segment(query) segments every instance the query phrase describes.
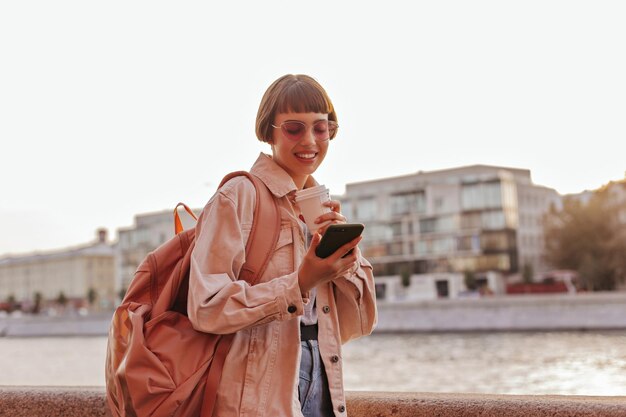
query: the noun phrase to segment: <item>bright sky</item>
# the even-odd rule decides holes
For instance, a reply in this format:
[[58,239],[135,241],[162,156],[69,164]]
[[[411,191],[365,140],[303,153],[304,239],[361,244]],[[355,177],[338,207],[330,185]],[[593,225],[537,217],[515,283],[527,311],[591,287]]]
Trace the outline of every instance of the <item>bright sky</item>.
[[622,1],[354,1],[232,1],[214,2],[114,1],[8,1],[0,3],[0,254],[57,248],[92,241],[97,227],[107,227],[114,238],[117,228],[131,226],[135,214],[173,208],[180,199],[197,208],[204,205],[225,173],[250,167],[260,151],[271,151],[254,137],[254,122],[260,98],[271,81],[286,73],[308,73],[320,81],[333,99],[342,129],[316,177],[336,194],[344,191],[345,183],[479,163],[531,169],[534,181],[563,193],[581,192],[624,177],[626,160],[626,3]]

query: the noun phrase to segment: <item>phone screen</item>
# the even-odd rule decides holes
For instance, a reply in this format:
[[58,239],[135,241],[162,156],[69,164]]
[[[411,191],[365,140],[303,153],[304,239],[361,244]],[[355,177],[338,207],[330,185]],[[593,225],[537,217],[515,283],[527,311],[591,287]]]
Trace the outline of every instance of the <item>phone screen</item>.
[[[334,224],[329,226],[323,236],[316,250],[316,255],[321,258],[325,258],[333,254],[338,249],[345,244],[348,243],[361,235],[364,229],[364,224]],[[344,256],[348,256],[347,252]]]

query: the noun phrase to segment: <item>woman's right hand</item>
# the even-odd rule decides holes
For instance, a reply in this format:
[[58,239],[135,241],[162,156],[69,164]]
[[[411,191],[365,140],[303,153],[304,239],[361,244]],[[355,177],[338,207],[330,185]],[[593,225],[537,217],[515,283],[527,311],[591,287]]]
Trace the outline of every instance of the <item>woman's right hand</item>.
[[[299,269],[298,276],[298,280],[301,292],[304,296],[313,288],[321,284],[338,278],[355,269],[357,265],[359,252],[357,246],[363,237],[360,236],[339,248],[335,253],[326,258],[320,258],[314,253],[321,239],[320,233],[315,233],[312,238],[311,244]],[[343,258],[342,257],[352,249],[351,254]]]

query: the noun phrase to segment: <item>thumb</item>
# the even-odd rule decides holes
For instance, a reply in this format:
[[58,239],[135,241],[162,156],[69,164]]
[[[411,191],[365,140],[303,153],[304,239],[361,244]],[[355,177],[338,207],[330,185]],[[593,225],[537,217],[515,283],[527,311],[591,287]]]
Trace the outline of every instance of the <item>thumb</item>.
[[321,234],[320,234],[316,232],[316,233],[313,234],[310,245],[313,249],[317,248],[321,240]]

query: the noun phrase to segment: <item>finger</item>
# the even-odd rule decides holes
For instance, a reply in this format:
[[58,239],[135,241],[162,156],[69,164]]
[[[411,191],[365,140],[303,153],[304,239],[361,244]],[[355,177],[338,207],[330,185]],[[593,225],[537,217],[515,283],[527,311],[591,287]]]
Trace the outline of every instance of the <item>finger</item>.
[[323,205],[329,207],[334,212],[340,213],[341,211],[341,204],[339,201],[335,200],[331,200],[324,202]]
[[356,250],[359,248],[357,246],[346,253],[341,259],[345,262],[352,263],[356,262],[358,258],[356,254]]
[[339,223],[344,223],[346,222],[346,218],[342,215],[339,213],[333,212],[329,212],[331,213],[326,213],[322,215],[315,219],[315,223],[317,224],[322,223],[328,221],[333,221]]
[[318,231],[312,235],[311,243],[310,244],[309,251],[313,250],[314,251],[317,247],[318,246],[320,241],[321,241],[321,235]]
[[333,223],[329,223],[329,224],[323,226],[318,229],[318,233],[322,235],[323,236],[325,234],[328,227],[329,226]]

